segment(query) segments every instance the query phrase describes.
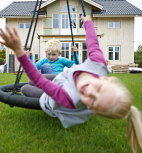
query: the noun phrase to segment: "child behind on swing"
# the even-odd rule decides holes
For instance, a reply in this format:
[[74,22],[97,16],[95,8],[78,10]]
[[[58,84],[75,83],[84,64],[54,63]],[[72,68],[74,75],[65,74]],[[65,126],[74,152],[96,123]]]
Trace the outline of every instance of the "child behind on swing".
[[98,115],[112,119],[126,119],[128,123],[127,129],[128,137],[129,142],[133,152],[137,152],[137,146],[142,152],[142,131],[141,114],[135,106],[132,106],[132,97],[130,93],[119,81],[119,80],[113,77],[106,77],[108,73],[107,66],[102,52],[99,47],[97,36],[94,29],[93,23],[91,20],[90,16],[83,17],[82,15],[81,19],[83,20],[86,33],[86,42],[88,50],[88,59],[82,64],[78,65],[74,65],[69,69],[57,75],[52,81],[48,80],[42,76],[34,66],[23,50],[17,31],[13,28],[13,34],[8,27],[6,27],[8,34],[4,33],[1,28],[1,32],[0,35],[5,42],[0,42],[10,48],[13,49],[19,61],[23,67],[25,71],[28,76],[37,87],[42,89],[44,92],[41,96],[39,102],[39,107],[49,115],[53,117],[58,117],[64,127],[67,128],[79,124],[86,122],[93,114]]

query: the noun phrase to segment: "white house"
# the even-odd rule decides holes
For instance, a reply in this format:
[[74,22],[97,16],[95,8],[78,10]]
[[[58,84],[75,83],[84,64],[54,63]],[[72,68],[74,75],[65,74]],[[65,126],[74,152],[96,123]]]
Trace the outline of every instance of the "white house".
[[[105,59],[109,61],[114,65],[123,64],[134,63],[134,17],[142,17],[142,11],[130,3],[125,0],[83,0],[84,5],[85,9],[87,15],[91,15],[95,30],[96,30],[99,40],[100,47],[104,53]],[[45,50],[46,42],[50,39],[55,38],[60,40],[62,44],[62,56],[66,57],[71,59],[71,50],[72,40],[70,32],[69,19],[68,15],[67,4],[65,0],[48,0],[43,2],[42,3],[40,13],[31,50],[34,56],[34,62],[45,57]],[[26,41],[27,35],[29,29],[34,8],[35,8],[36,1],[20,1],[12,3],[1,11],[0,12],[0,18],[5,18],[7,24],[10,28],[14,27],[17,29],[21,39],[23,47],[24,47]],[[83,13],[81,6],[80,0],[69,0],[69,6],[70,10],[73,29],[74,41],[78,48],[79,59],[81,64],[87,57],[87,50],[85,42],[85,31],[80,17]],[[17,71],[19,65],[14,55],[13,56],[13,51],[8,48],[6,50],[6,62],[8,65],[8,72]],[[30,43],[27,44],[30,46]],[[13,64],[13,67],[10,65]]]

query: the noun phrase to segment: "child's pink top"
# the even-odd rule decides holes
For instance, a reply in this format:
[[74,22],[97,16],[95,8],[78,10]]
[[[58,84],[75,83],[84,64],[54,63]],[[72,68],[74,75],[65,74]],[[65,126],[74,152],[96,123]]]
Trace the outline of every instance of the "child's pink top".
[[[56,84],[52,83],[52,81],[48,80],[43,76],[40,73],[37,69],[33,64],[26,54],[24,54],[24,55],[18,58],[18,59],[21,64],[21,65],[32,82],[39,88],[40,88],[47,94],[51,97],[59,104],[64,107],[72,109],[76,109],[75,108],[71,99],[66,92],[62,87]],[[107,66],[102,52],[99,47],[98,39],[96,34],[95,31],[92,21],[86,21],[84,24],[84,25],[86,32],[86,43],[88,50],[88,55],[91,60],[97,62],[102,63],[106,66]],[[76,77],[82,72],[80,71],[74,73],[74,80],[76,83]],[[92,75],[98,78],[98,76],[93,74]]]

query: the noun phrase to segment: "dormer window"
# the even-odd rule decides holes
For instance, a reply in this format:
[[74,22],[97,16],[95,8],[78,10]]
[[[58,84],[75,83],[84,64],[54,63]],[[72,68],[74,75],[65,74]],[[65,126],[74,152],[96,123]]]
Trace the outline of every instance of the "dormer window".
[[[74,6],[70,5],[69,4],[69,8],[70,12],[77,12],[77,10]],[[61,11],[62,12],[68,12],[68,10],[67,6],[64,6]]]

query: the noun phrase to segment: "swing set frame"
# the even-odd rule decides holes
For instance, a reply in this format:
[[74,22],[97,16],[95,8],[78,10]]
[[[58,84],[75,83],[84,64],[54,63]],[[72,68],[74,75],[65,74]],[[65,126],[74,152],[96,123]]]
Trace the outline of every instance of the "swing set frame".
[[[19,83],[20,80],[23,73],[23,70],[21,66],[22,65],[20,65],[17,73],[15,82],[16,83],[2,86],[0,86],[0,101],[9,105],[11,106],[9,107],[15,107],[13,106],[21,107],[29,109],[38,109],[39,111],[39,104],[38,106],[39,100],[39,98],[27,97],[22,94],[21,95],[20,88],[29,83]],[[35,22],[32,35],[30,44],[30,48],[28,48],[29,52],[31,49],[35,32],[38,19],[39,13],[40,13],[40,9],[42,2],[42,0],[37,0],[36,3],[33,13],[33,15],[31,21],[30,27],[28,32],[27,37],[24,48],[26,52],[27,48],[27,46],[29,39],[29,38],[31,31],[34,20],[35,19]],[[74,44],[74,42],[72,28],[72,24],[70,15],[69,4],[68,0],[66,0],[67,2],[68,13],[70,22],[70,26],[72,41],[73,46]],[[84,7],[83,0],[79,0],[81,1],[82,11],[83,9],[83,15],[86,16],[85,10]],[[78,64],[77,62],[76,55],[75,53],[75,56],[76,64]],[[35,17],[35,15],[36,16],[36,20]],[[22,69],[22,71],[20,70]]]

